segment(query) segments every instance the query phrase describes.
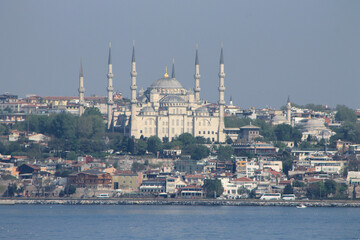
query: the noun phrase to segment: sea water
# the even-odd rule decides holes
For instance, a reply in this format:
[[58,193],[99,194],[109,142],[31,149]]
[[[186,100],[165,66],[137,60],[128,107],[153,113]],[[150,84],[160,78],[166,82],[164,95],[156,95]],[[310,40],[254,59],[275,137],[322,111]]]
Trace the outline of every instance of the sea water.
[[294,207],[260,207],[208,206],[159,206],[85,205],[15,205],[11,206],[0,206],[0,239],[327,239],[360,239],[360,208],[314,208],[298,209]]

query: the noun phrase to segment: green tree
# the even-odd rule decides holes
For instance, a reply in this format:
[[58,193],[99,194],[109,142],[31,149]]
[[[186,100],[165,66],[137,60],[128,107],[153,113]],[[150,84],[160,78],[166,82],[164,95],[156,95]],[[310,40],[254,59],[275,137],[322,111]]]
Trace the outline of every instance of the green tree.
[[344,122],[340,127],[332,129],[337,133],[335,135],[331,137],[331,141],[334,142],[338,139],[342,139],[343,140],[352,142],[356,143],[360,143],[360,125],[359,123],[351,122]]
[[182,134],[176,139],[182,143],[182,146],[186,146],[191,145],[196,143],[196,139],[189,133],[184,133]]
[[357,118],[356,114],[354,110],[344,105],[337,105],[336,109],[337,111],[335,118],[337,121],[341,121],[356,122]]
[[297,128],[293,128],[293,127],[287,124],[279,124],[274,127],[274,132],[278,141],[293,141],[300,142],[301,140],[302,134]]
[[284,189],[283,194],[293,194],[294,193],[293,188],[290,184],[287,184]]
[[134,172],[139,172],[146,169],[145,165],[138,162],[133,162],[132,166],[131,167],[131,171]]
[[50,126],[50,134],[53,134],[55,137],[63,139],[72,139],[76,138],[76,126],[77,126],[76,122],[77,118],[71,114],[63,112],[64,113],[57,114],[52,116],[52,120]]
[[67,185],[64,190],[65,194],[70,195],[74,194],[75,192],[76,194],[76,187],[73,185]]
[[234,150],[232,146],[224,146],[220,145],[218,149],[218,160],[222,161],[226,161],[231,160],[231,158],[234,152]]
[[146,152],[148,145],[146,141],[142,139],[140,139],[136,141],[135,145],[135,149],[133,153],[134,154],[140,155],[144,155]]
[[337,185],[335,181],[333,180],[327,179],[329,180],[326,180],[324,184],[325,186],[326,193],[327,195],[331,194],[335,194],[336,192]]
[[183,148],[182,153],[184,155],[191,155],[191,159],[196,160],[200,160],[208,156],[209,156],[210,151],[208,150],[210,149],[205,146],[196,144],[192,144],[194,145],[189,145]]
[[147,143],[147,147],[148,151],[154,153],[155,155],[163,149],[162,143],[159,137],[155,136],[152,136],[148,138]]
[[10,183],[7,188],[6,192],[2,195],[5,197],[14,197],[14,196],[17,191],[17,184],[15,183]]
[[293,163],[291,153],[287,150],[283,150],[283,151],[279,153],[280,160],[282,161],[283,167],[283,172],[287,175],[288,175],[288,171],[292,169],[292,165]]
[[205,194],[206,198],[211,198],[218,197],[222,195],[224,191],[224,189],[222,185],[220,180],[218,179],[205,179],[203,188],[204,186]]

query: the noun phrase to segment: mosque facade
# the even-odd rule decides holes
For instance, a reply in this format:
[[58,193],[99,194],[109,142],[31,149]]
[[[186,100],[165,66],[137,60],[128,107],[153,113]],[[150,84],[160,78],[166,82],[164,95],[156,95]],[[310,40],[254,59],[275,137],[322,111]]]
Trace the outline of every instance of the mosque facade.
[[[130,105],[115,108],[113,103],[112,94],[113,89],[112,82],[113,75],[112,71],[111,50],[111,46],[109,51],[108,72],[108,98],[107,105],[108,129],[112,128],[122,133],[126,136],[132,136],[138,139],[142,137],[158,136],[162,140],[166,139],[171,140],[184,133],[189,133],[196,137],[200,136],[213,142],[225,142],[224,126],[225,94],[225,87],[224,82],[225,78],[223,49],[221,47],[220,60],[219,83],[218,89],[219,93],[219,99],[217,108],[209,108],[205,101],[200,98],[200,67],[199,62],[198,49],[196,49],[194,83],[194,90],[186,90],[176,78],[175,73],[175,67],[173,61],[171,76],[165,71],[164,76],[154,82],[145,90],[137,91],[137,75],[135,53],[135,47],[133,47],[131,66],[131,79],[130,88],[131,92]],[[80,95],[83,92],[79,90]]]

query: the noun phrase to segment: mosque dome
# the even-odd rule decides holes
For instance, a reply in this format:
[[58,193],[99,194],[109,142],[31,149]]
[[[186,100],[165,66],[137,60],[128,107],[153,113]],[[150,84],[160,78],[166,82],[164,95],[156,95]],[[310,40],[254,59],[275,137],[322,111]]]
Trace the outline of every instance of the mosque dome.
[[168,78],[164,77],[157,80],[151,84],[150,88],[182,88],[182,86],[179,81],[174,78],[166,77]]
[[319,119],[309,119],[305,122],[304,127],[304,128],[308,130],[315,129],[325,129],[325,127],[324,122]]

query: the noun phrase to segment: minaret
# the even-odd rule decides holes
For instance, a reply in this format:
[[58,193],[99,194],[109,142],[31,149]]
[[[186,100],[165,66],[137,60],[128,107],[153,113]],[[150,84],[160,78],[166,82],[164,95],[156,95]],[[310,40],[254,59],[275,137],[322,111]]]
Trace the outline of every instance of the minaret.
[[78,88],[79,96],[79,113],[80,117],[84,112],[85,108],[84,91],[85,93],[84,83],[84,79],[83,72],[82,61],[80,64],[79,82],[79,90]]
[[286,109],[287,110],[287,114],[286,115],[288,124],[291,125],[291,106],[290,97],[288,97]]
[[113,98],[113,89],[114,91],[113,84],[113,78],[114,76],[112,72],[112,67],[111,48],[111,41],[109,44],[109,49],[108,68],[108,75],[107,73],[108,82],[107,93],[108,91],[107,112],[107,117],[108,121],[107,125],[107,129],[110,129],[111,127],[112,122],[113,118],[113,107],[114,103]]
[[198,46],[196,46],[196,50],[195,65],[195,73],[194,77],[195,81],[195,86],[194,90],[195,94],[195,102],[199,102],[200,100],[200,76],[199,67],[198,50]]
[[225,140],[223,129],[225,128],[224,121],[224,113],[225,103],[224,96],[225,92],[224,79],[225,77],[224,66],[223,47],[221,47],[220,62],[219,81],[219,103],[218,101],[219,107],[219,121],[218,138],[218,142],[224,142]]
[[175,65],[174,64],[175,60],[173,58],[172,63],[172,73],[171,78],[175,78]]
[[233,103],[232,96],[230,96],[229,106],[233,106]]
[[132,62],[130,76],[131,74],[131,85],[130,90],[131,88],[131,125],[130,136],[134,136],[136,139],[138,134],[137,128],[136,113],[137,100],[136,97],[137,84],[136,86],[136,78],[137,74],[136,69],[135,50],[135,47],[133,42]]

